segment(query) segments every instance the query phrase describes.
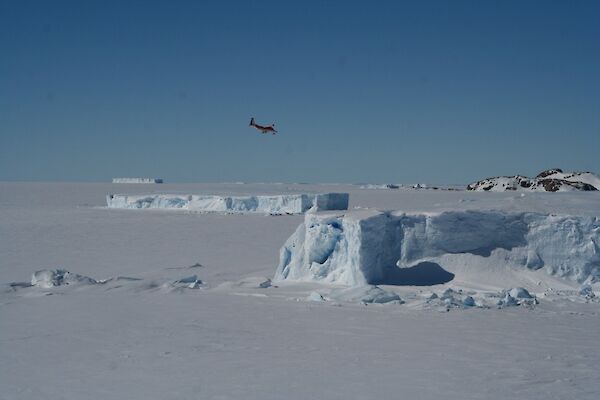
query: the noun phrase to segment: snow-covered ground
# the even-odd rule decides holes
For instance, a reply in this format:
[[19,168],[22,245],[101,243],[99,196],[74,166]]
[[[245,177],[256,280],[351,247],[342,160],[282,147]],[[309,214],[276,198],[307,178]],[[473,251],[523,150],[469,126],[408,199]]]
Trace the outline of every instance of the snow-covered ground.
[[[600,305],[592,287],[585,287],[576,279],[564,279],[543,268],[519,268],[509,256],[505,271],[495,249],[492,281],[472,283],[479,274],[468,267],[486,267],[487,254],[437,254],[431,263],[402,277],[411,284],[349,287],[331,283],[274,281],[282,245],[305,222],[302,215],[269,216],[253,214],[227,215],[161,211],[149,213],[106,209],[105,196],[116,191],[131,193],[208,193],[226,196],[350,192],[350,213],[379,215],[379,210],[396,210],[407,214],[440,216],[455,212],[501,210],[505,215],[539,215],[590,221],[600,216],[599,192],[543,193],[501,193],[431,190],[371,190],[349,185],[226,184],[164,184],[159,188],[127,184],[0,183],[0,399],[190,398],[215,399],[368,399],[377,398],[460,399],[501,399],[512,396],[527,399],[597,399],[600,394],[600,351],[596,343],[600,324]],[[588,247],[573,255],[594,257],[593,226]],[[584,242],[575,230],[561,245]],[[426,282],[433,275],[440,281]]]

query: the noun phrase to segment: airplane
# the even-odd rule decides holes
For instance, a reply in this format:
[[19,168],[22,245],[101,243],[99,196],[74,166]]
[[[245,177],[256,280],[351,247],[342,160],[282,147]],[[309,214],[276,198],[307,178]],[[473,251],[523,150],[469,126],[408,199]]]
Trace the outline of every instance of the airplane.
[[252,117],[249,126],[255,127],[255,128],[259,130],[264,134],[270,132],[274,135],[278,132],[274,127],[274,123],[268,126],[262,126],[255,123],[254,117]]

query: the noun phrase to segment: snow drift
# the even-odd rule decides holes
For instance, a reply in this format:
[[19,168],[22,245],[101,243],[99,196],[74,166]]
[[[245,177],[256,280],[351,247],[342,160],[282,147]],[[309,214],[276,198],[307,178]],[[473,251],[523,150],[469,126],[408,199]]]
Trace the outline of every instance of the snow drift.
[[113,178],[112,183],[132,183],[153,184],[161,184],[163,183],[163,179],[157,178]]
[[182,195],[164,194],[134,195],[114,194],[106,196],[108,208],[137,209],[157,208],[162,209],[181,209],[204,212],[249,213],[284,214],[299,214],[311,210],[347,210],[349,198],[348,193],[323,193],[321,194],[296,194],[261,196],[227,196],[205,195]]
[[324,213],[306,214],[305,220],[280,250],[280,261],[273,280],[314,281],[355,286],[368,284],[427,285],[449,282],[455,275],[466,283],[473,276],[494,287],[502,287],[505,283],[496,279],[508,270],[515,272],[545,270],[550,275],[575,281],[592,283],[600,280],[600,218],[587,216],[549,215],[534,213],[511,213],[500,211],[453,211],[425,214],[409,214],[401,212],[353,211],[344,214]]
[[529,178],[521,175],[496,177],[484,179],[467,185],[467,190],[482,191],[546,191],[550,192],[565,191],[595,191],[600,189],[600,176],[594,174],[590,172],[585,172],[565,173],[560,169],[552,169],[541,172],[534,178]]

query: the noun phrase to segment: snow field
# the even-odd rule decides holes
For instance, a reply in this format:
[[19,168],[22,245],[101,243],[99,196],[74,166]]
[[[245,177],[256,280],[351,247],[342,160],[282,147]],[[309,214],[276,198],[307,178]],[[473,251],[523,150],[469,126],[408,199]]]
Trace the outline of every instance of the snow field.
[[[5,322],[0,330],[0,398],[26,400],[32,399],[166,398],[239,399],[304,399],[316,397],[324,400],[386,398],[451,399],[503,399],[508,396],[530,399],[598,399],[600,352],[597,345],[599,293],[597,283],[580,283],[509,260],[516,248],[458,253],[449,252],[395,271],[401,272],[378,285],[347,286],[319,281],[269,281],[278,263],[278,249],[306,217],[267,218],[254,214],[109,212],[101,208],[106,194],[115,190],[112,184],[0,183],[0,275],[0,320]],[[490,193],[414,190],[367,190],[347,185],[294,185],[168,184],[167,190],[180,193],[251,194],[335,191],[349,191],[351,204],[366,215],[379,213],[368,208],[402,210],[412,216],[496,209],[508,214],[535,213],[550,216],[600,216],[597,193]],[[348,232],[333,226],[317,228],[339,237],[324,248],[340,242]],[[26,279],[44,268],[52,268],[36,275],[36,282],[52,282],[50,287],[32,286]],[[128,191],[142,194],[165,187],[131,186]],[[568,233],[577,244],[586,236],[575,229]],[[328,253],[314,250],[312,257],[323,260]],[[324,213],[341,218],[355,211]],[[371,222],[373,235],[383,227],[376,221]],[[523,297],[520,288],[525,288],[533,299]],[[520,231],[509,225],[507,232]]]

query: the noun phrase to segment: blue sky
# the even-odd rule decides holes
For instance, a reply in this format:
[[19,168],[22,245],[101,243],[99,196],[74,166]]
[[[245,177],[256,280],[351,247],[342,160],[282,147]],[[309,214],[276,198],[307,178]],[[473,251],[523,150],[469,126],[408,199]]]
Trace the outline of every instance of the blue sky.
[[[297,1],[0,1],[0,180],[106,181],[115,176],[157,176],[172,182],[248,181],[464,183],[491,175],[522,173],[532,175],[548,167],[600,171],[600,1],[417,1],[411,2]],[[278,136],[264,136],[246,126],[251,116],[264,123],[277,122]]]

